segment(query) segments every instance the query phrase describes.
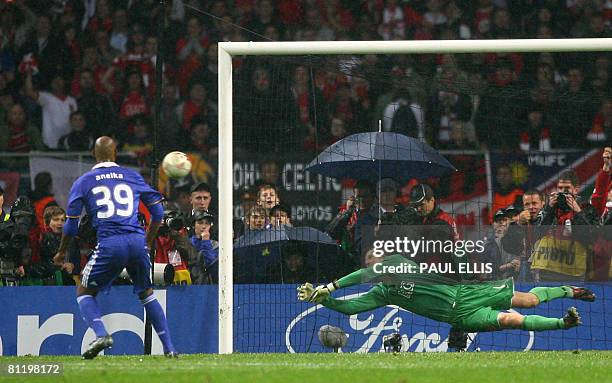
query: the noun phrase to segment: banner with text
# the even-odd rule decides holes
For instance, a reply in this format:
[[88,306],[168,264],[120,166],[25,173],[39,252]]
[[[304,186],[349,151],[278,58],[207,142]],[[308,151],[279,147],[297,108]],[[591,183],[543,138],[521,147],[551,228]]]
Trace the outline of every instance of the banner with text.
[[491,152],[491,162],[494,191],[497,186],[495,177],[499,168],[503,166],[509,167],[512,173],[514,184],[524,190],[535,188],[547,193],[551,192],[556,186],[559,176],[563,171],[573,169],[577,174],[582,185],[587,185],[593,182],[602,165],[601,150],[596,149],[588,151],[583,150],[517,153]]
[[[446,351],[449,326],[410,313],[395,306],[389,306],[368,312],[348,316],[334,312],[321,306],[298,302],[295,296],[296,285],[236,285],[234,292],[234,351],[239,352],[328,352],[319,342],[317,334],[320,327],[327,324],[342,328],[350,337],[342,352],[377,352],[382,350],[383,336],[396,332],[402,334],[403,350],[415,352]],[[45,286],[41,287],[12,287],[0,288],[0,306],[4,308],[0,327],[0,355],[76,355],[84,351],[94,336],[82,320],[74,296],[74,288]],[[612,288],[609,284],[589,285],[598,297],[595,303],[558,299],[530,310],[520,309],[520,313],[562,317],[569,306],[576,306],[581,315],[583,325],[573,329],[537,333],[517,330],[471,334],[468,350],[537,350],[612,349],[612,312],[609,300],[612,295]],[[218,351],[218,291],[216,286],[184,286],[158,290],[156,294],[167,315],[174,344],[180,353],[214,353]],[[115,286],[109,293],[98,295],[105,325],[115,340],[114,347],[106,352],[113,355],[130,354],[142,354],[144,333],[143,308],[133,294],[131,286]],[[367,285],[343,290],[333,294],[339,298],[354,298],[366,291]],[[155,334],[152,348],[154,355],[162,352],[160,342]],[[534,286],[528,285],[516,285],[517,290],[527,291]]]
[[341,201],[342,184],[334,179],[316,174],[303,170],[312,159],[312,155],[297,153],[290,155],[285,155],[281,158],[277,157],[273,160],[266,156],[241,155],[237,152],[234,157],[233,174],[233,185],[235,193],[234,202],[234,218],[238,219],[246,215],[244,208],[240,203],[241,192],[247,190],[256,195],[258,185],[269,184],[276,186],[280,195],[281,202],[287,204],[291,209],[291,218],[294,225],[301,226],[324,227],[336,214]]

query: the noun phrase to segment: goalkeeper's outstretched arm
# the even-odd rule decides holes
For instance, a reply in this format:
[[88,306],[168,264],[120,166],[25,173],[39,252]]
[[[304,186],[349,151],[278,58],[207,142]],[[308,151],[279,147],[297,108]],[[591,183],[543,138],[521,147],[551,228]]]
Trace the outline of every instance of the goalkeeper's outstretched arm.
[[[341,288],[344,288],[364,283],[369,283],[381,278],[381,274],[374,271],[374,266],[360,269],[345,276],[324,286],[320,285],[315,288],[309,283],[306,283],[298,287],[298,299],[304,301],[315,303],[322,303],[323,300],[328,297],[330,293]],[[388,260],[384,260],[383,263],[389,262]]]
[[[373,282],[381,279],[383,274],[375,272],[374,265],[366,268],[362,268],[324,286],[319,286],[315,288],[309,283],[307,283],[298,287],[298,299],[309,302],[321,304],[331,309],[345,314],[350,315],[367,311],[382,307],[387,304],[381,291],[379,286],[375,286],[365,294],[353,299],[343,300],[339,300],[332,298],[330,294],[334,291],[339,289],[361,284]],[[399,256],[392,256],[384,260],[382,264],[389,264],[393,265],[407,260]]]
[[343,314],[350,315],[372,310],[386,305],[387,304],[380,286],[375,286],[366,293],[358,297],[350,299],[342,300],[332,298],[328,286],[319,286],[315,289],[310,283],[306,283],[298,287],[298,299],[304,301],[321,304],[326,307]]
[[[298,299],[301,300],[316,303],[321,303],[332,292],[341,288],[344,288],[360,284],[372,282],[381,279],[382,274],[374,272],[374,266],[360,269],[347,275],[324,286],[320,285],[315,288],[309,283],[306,283],[298,287]],[[392,256],[382,262],[384,263],[388,263],[397,256]],[[397,258],[393,262],[397,262]]]
[[386,306],[386,302],[379,286],[375,286],[364,294],[355,298],[343,300],[333,298],[329,296],[321,302],[322,305],[333,310],[347,315],[351,315],[376,309],[377,308]]

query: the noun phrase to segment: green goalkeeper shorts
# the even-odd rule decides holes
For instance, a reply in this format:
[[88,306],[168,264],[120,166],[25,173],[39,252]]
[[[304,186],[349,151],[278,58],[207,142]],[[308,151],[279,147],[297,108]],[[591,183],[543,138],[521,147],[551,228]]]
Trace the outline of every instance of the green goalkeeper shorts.
[[451,325],[470,332],[493,331],[501,329],[498,322],[498,316],[501,310],[507,310],[511,308],[512,298],[514,291],[514,283],[512,277],[508,279],[475,284],[462,285],[458,292],[455,307],[455,319]]

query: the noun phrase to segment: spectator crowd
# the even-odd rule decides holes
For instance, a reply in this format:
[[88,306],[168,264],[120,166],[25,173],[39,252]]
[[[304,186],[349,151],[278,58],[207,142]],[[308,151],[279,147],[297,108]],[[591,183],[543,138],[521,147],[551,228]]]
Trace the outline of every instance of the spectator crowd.
[[[0,94],[0,151],[59,150],[87,150],[95,137],[105,134],[118,138],[122,150],[134,153],[142,166],[150,164],[155,86],[155,65],[159,48],[164,52],[161,147],[193,151],[212,163],[216,158],[217,94],[217,44],[222,41],[395,40],[610,37],[612,12],[608,1],[553,1],[508,3],[504,0],[469,2],[438,0],[419,1],[381,0],[356,1],[282,0],[259,0],[221,1],[178,0],[168,1],[164,43],[158,41],[159,28],[164,28],[162,6],[153,0],[112,1],[54,0],[50,2],[15,0],[0,3]],[[376,129],[381,119],[383,129],[418,136],[439,149],[471,149],[485,146],[493,149],[524,150],[597,146],[611,137],[612,119],[609,79],[612,66],[609,52],[580,54],[533,54],[405,55],[311,58],[305,60],[250,58],[235,58],[236,96],[235,136],[237,149],[260,151],[318,150],[348,134]]]
[[[401,40],[612,37],[612,7],[609,1],[530,1],[480,0],[474,3],[449,0],[326,0],[168,0],[166,14],[157,0],[67,0],[17,0],[0,2],[0,152],[61,151],[89,151],[96,136],[114,136],[123,152],[131,153],[131,163],[146,170],[152,165],[154,100],[157,53],[164,52],[162,99],[160,105],[161,126],[158,143],[161,153],[176,149],[190,153],[199,161],[194,165],[214,173],[217,154],[217,46],[224,41]],[[467,150],[484,148],[514,151],[601,147],[612,138],[611,57],[609,52],[503,54],[499,53],[459,55],[382,55],[310,57],[234,57],[234,149],[239,153],[264,153],[271,158],[294,151],[315,153],[351,133],[379,130],[403,133],[424,140],[437,149]],[[496,227],[487,248],[499,276],[513,274],[538,279],[563,271],[536,257],[544,231],[524,228],[540,225],[566,227],[577,225],[599,226],[610,221],[609,150],[591,204],[576,199],[578,184],[574,175],[564,174],[556,191],[569,196],[559,213],[559,198],[534,191],[514,190],[506,167],[497,170],[499,188],[491,214]],[[409,205],[397,204],[400,187],[391,179],[373,183],[359,183],[328,231],[353,258],[354,266],[370,262],[360,240],[373,225],[408,222],[446,227],[432,235],[457,240],[455,222],[435,203],[435,191],[425,184],[413,185]],[[175,265],[177,283],[214,283],[217,251],[213,189],[205,183],[174,186],[168,209],[178,214],[165,217],[169,229],[158,238],[156,260]],[[235,235],[291,224],[291,213],[274,181],[266,180],[262,163],[263,181],[239,200],[245,219],[235,224]],[[20,275],[37,275],[43,280],[60,271],[47,267],[49,250],[56,246],[63,211],[51,203],[50,180],[42,176],[32,194],[39,230],[33,252],[41,268],[19,268]],[[304,249],[291,248],[284,269],[269,271],[288,282],[304,278]],[[600,258],[577,274],[604,272],[606,237],[589,233]],[[0,156],[0,168],[27,171],[25,161]],[[62,271],[65,281],[78,274],[80,261],[78,257]],[[157,40],[162,27],[164,40]]]
[[[286,238],[270,239],[285,228],[292,227],[291,210],[274,184],[261,182],[256,194],[242,193],[239,203],[244,210],[244,219],[234,221],[234,248],[235,279],[240,283],[296,283],[314,278],[329,280],[347,270],[370,265],[380,260],[373,252],[375,241],[397,238],[408,238],[458,243],[462,240],[463,233],[451,214],[442,210],[432,187],[425,183],[413,184],[406,203],[401,197],[400,183],[385,177],[374,184],[364,180],[356,182],[349,198],[324,230],[335,242],[335,246],[314,250],[308,246],[325,240],[325,234],[315,231],[313,236],[304,236],[282,243]],[[573,169],[561,173],[554,189],[547,195],[538,190],[512,190],[513,203],[495,210],[491,233],[478,231],[479,239],[484,237],[485,249],[459,256],[460,262],[488,264],[491,271],[474,275],[439,272],[455,279],[498,279],[513,277],[520,281],[607,281],[612,275],[610,244],[612,221],[612,148],[606,146],[602,153],[602,166],[598,173],[594,191],[589,199],[581,198],[579,191],[582,185]],[[3,208],[4,190],[0,187],[0,277],[7,278],[6,264],[11,265],[8,274],[23,283],[48,284],[78,284],[79,273],[96,245],[96,238],[86,216],[81,219],[78,236],[71,245],[70,261],[57,268],[52,260],[59,246],[66,214],[54,198],[50,173],[42,172],[35,177],[35,188],[28,198],[21,197],[5,212]],[[188,284],[216,283],[218,279],[218,234],[215,225],[219,217],[214,207],[214,192],[207,183],[201,182],[182,190],[180,199],[166,202],[164,218],[153,249],[155,263],[174,265],[174,276],[165,283]],[[457,263],[457,253],[440,250],[421,251],[410,257],[419,264]],[[139,206],[141,224],[146,228],[149,218],[147,209]],[[24,236],[20,242],[16,233]]]

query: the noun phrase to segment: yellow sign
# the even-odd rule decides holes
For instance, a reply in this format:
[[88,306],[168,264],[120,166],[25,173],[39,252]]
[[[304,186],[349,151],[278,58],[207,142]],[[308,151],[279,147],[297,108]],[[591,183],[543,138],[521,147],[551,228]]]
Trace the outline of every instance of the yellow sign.
[[579,242],[561,238],[556,238],[551,235],[547,235],[538,240],[534,246],[531,269],[541,269],[572,276],[584,276],[586,271],[587,263],[588,250],[584,245]]

